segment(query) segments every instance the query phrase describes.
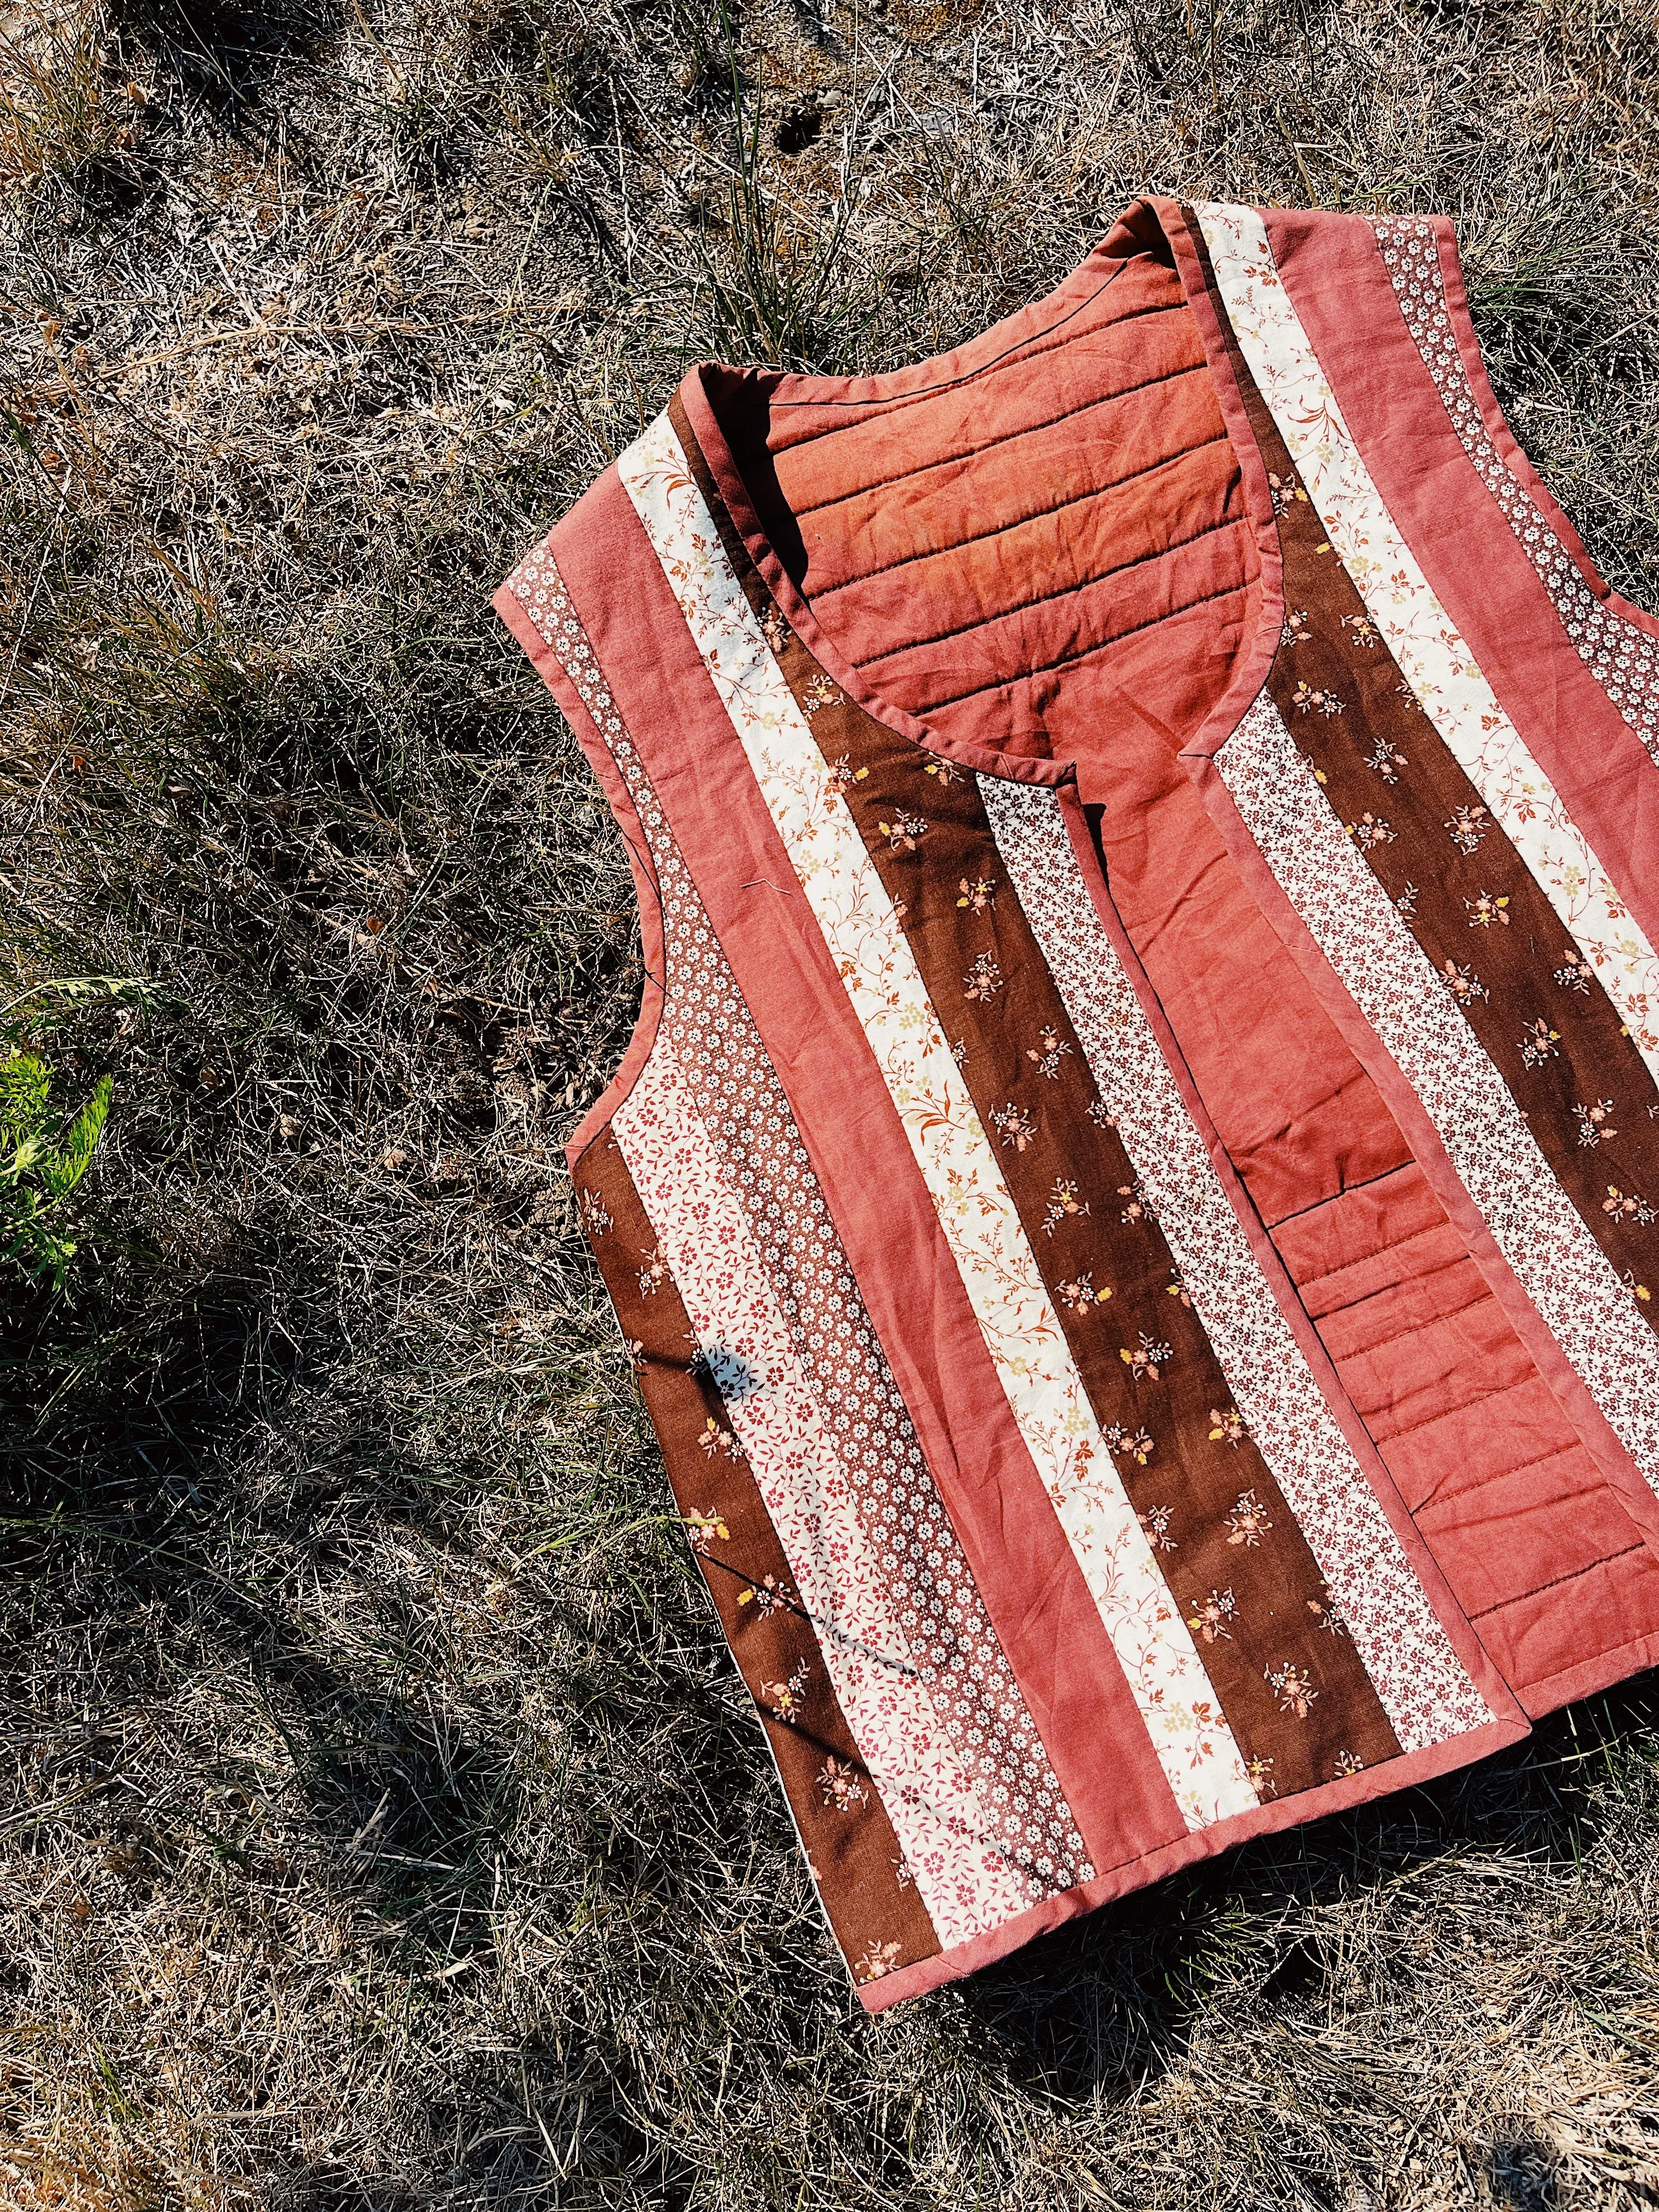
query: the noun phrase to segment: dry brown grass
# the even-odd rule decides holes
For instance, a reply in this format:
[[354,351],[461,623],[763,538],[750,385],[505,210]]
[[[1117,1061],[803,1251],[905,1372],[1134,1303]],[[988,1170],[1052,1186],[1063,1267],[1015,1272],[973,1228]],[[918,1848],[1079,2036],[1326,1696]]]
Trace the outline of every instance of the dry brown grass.
[[890,363],[949,342],[1046,286],[1139,188],[1453,211],[1463,228],[1492,365],[1520,430],[1620,585],[1657,604],[1659,33],[1642,0],[1148,0],[1036,12],[990,0],[756,0],[739,24],[747,97],[764,84],[763,160],[732,224],[730,94],[720,8],[702,0],[12,0],[0,11],[5,410],[0,721],[4,986],[88,972],[148,978],[153,1002],[69,1009],[40,1027],[70,1085],[112,1072],[117,1101],[67,1302],[5,1287],[0,1330],[5,1809],[0,1812],[0,2204],[87,2212],[268,2208],[1632,2208],[1659,2202],[1659,1717],[1642,1685],[1559,1719],[1483,1769],[1181,1877],[963,1986],[868,2023],[831,1958],[745,1704],[699,1597],[570,1208],[557,1146],[618,1054],[641,981],[626,868],[570,738],[483,605],[490,585],[702,352]]

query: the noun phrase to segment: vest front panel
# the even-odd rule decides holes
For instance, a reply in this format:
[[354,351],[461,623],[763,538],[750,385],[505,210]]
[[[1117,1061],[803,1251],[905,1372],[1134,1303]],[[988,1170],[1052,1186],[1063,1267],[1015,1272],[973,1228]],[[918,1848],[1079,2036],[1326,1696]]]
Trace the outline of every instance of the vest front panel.
[[[495,603],[565,707],[629,838],[652,979],[635,1045],[569,1150],[584,1218],[657,1428],[681,1519],[763,1723],[831,1928],[869,2008],[949,1980],[1071,1916],[1235,1841],[1444,1771],[1525,1732],[1525,1713],[1631,1668],[1659,1638],[1659,1370],[1641,1241],[1659,1190],[1645,935],[1609,871],[1639,859],[1639,827],[1607,857],[1540,769],[1370,475],[1255,210],[1138,209],[1057,296],[954,357],[886,381],[767,380],[763,450],[741,380],[693,373],[677,400],[510,578]],[[1647,633],[1601,596],[1457,381],[1417,228],[1363,226],[1376,287],[1457,453],[1572,666],[1655,781]],[[1355,246],[1347,218],[1286,218],[1309,289]]]

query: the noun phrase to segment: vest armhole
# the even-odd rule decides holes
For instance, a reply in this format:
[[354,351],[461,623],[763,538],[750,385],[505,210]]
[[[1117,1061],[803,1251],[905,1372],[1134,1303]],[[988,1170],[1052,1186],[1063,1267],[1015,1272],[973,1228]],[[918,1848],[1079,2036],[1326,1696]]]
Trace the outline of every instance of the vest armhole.
[[633,799],[610,746],[567,669],[509,584],[503,584],[490,600],[493,609],[526,652],[564,714],[600,787],[623,836],[637,899],[644,977],[640,1010],[624,1051],[609,1083],[586,1112],[564,1146],[568,1167],[574,1172],[582,1155],[604,1132],[642,1074],[658,1037],[665,996],[665,942],[663,901],[645,832]]
[[1615,592],[1601,574],[1576,526],[1527,455],[1507,420],[1488,375],[1471,313],[1455,223],[1449,216],[1431,217],[1436,234],[1447,307],[1465,378],[1494,448],[1510,472],[1607,611],[1650,638],[1659,639],[1659,617]]

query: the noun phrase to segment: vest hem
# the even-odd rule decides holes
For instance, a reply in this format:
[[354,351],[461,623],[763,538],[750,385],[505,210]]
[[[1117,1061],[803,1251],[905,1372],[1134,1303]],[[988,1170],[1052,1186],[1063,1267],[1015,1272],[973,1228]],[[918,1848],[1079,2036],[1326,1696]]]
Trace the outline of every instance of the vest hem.
[[854,1984],[863,2009],[874,2014],[949,1984],[1007,1957],[1038,1937],[1195,1863],[1255,1838],[1347,1811],[1478,1763],[1531,1735],[1528,1719],[1497,1717],[1481,1728],[1310,1790],[1263,1804],[1106,1871],[1096,1879],[1044,1901],[987,1932],[873,1981]]

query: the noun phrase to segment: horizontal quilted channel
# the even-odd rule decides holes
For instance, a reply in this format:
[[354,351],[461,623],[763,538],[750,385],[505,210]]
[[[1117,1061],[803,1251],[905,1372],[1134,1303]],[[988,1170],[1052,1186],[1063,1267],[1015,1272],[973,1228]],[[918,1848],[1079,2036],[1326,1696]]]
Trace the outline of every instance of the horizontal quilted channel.
[[1052,330],[990,335],[878,403],[794,401],[766,412],[766,465],[788,526],[776,535],[801,594],[875,693],[946,736],[1055,758],[1085,754],[1114,700],[1162,725],[1201,720],[1244,639],[1256,599],[1257,558],[1239,473],[1197,325],[1173,266],[1147,251],[1124,258],[1097,252],[1077,274]]
[[1659,1637],[1659,1562],[1539,1372],[1414,1164],[1278,1225],[1273,1235],[1340,1376],[1463,1608],[1521,1698],[1535,1711],[1560,1701],[1553,1686],[1598,1650],[1613,1656],[1629,1644]]

